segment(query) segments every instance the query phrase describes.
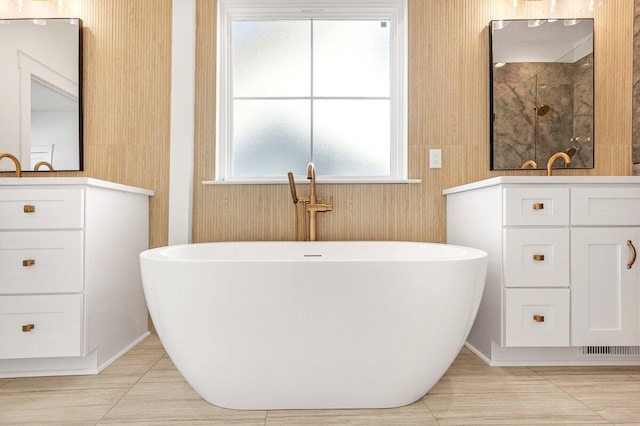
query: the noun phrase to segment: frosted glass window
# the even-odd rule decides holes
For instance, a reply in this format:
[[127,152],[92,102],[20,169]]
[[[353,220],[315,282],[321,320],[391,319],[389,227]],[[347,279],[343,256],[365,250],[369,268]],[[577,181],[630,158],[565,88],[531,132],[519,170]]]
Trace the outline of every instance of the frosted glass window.
[[311,8],[308,0],[272,0],[266,1],[218,0],[218,52],[216,180],[262,181],[285,180],[289,170],[298,176],[305,175],[307,163],[315,162],[318,177],[353,178],[375,181],[407,179],[407,130],[406,73],[407,19],[406,0],[375,0],[314,1]]
[[302,174],[306,169],[306,165],[310,157],[310,102],[306,100],[234,100],[233,175],[237,177],[263,177],[286,176],[289,171],[293,171],[297,174]]
[[317,100],[314,105],[314,120],[313,155],[316,168],[323,171],[323,174],[334,176],[388,176],[390,172],[390,129],[389,100]]
[[347,21],[330,21],[318,20],[313,22],[314,86],[314,96],[323,97],[345,96],[354,97],[390,97],[390,22],[377,20]]
[[233,97],[293,97],[310,95],[311,49],[310,39],[311,25],[310,21],[293,20],[281,21],[243,21],[233,21],[232,34]]

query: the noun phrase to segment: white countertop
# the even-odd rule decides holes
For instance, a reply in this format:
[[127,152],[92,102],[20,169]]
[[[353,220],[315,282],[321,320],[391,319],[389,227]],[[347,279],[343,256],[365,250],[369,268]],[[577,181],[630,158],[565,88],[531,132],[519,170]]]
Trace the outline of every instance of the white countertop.
[[98,179],[83,177],[22,177],[18,178],[14,177],[0,178],[0,188],[9,187],[44,186],[68,186],[79,185],[110,189],[150,196],[154,196],[154,192],[150,190]]
[[591,185],[598,184],[623,184],[640,185],[640,176],[499,176],[454,187],[443,190],[443,195],[448,195],[461,192],[503,184],[533,184],[537,185],[542,184],[587,184]]

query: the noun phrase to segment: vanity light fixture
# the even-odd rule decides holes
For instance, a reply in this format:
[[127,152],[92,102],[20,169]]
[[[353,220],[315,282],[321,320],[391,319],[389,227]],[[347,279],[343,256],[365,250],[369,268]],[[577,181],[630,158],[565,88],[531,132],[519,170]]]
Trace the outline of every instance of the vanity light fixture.
[[499,63],[495,63],[494,67],[497,68],[499,68],[504,66],[507,64],[504,62],[497,62]]
[[564,20],[564,26],[568,26],[567,27],[576,25],[577,24],[581,21],[580,20],[574,19],[566,19],[568,20]]

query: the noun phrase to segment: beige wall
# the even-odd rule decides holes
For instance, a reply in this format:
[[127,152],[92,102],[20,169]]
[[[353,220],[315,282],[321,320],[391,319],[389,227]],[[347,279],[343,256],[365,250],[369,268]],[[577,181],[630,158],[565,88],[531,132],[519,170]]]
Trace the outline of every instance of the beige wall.
[[640,0],[634,0],[634,52],[633,75],[633,148],[633,153],[632,158],[633,164],[633,175],[640,175]]
[[[64,2],[66,10],[59,12],[55,7],[58,1],[44,3],[25,0],[22,14],[18,11],[14,1],[0,0],[0,18],[48,17],[80,17],[83,21],[84,152],[85,172],[69,173],[55,173],[56,176],[88,176],[151,189],[157,193],[150,201],[150,245],[159,246],[167,244],[170,92],[171,50],[171,0],[68,0]],[[23,176],[46,176],[46,173],[30,173]]]
[[[537,18],[548,17],[549,0],[521,6],[513,13],[513,0],[409,0],[409,163],[409,177],[423,179],[420,185],[320,185],[317,190],[321,196],[334,195],[334,211],[320,215],[319,234],[322,240],[414,240],[444,242],[446,235],[446,206],[441,191],[445,188],[502,174],[539,174],[543,172],[489,172],[488,71],[488,22],[492,19]],[[215,1],[198,0],[198,18],[196,150],[194,241],[253,240],[284,240],[293,238],[293,209],[287,186],[202,186],[199,181],[213,179],[215,146]],[[582,171],[559,171],[555,174],[606,175],[629,175],[631,171],[631,121],[633,0],[596,1],[596,11],[588,12],[588,0],[557,1],[556,17],[595,19],[596,94],[595,109],[595,169]],[[428,169],[428,153],[430,148],[441,148],[443,152],[443,169]]]
[[[320,185],[320,196],[334,195],[334,211],[320,216],[321,239],[373,239],[445,241],[445,202],[441,189],[503,173],[489,173],[488,120],[488,56],[487,25],[490,19],[545,17],[548,1],[534,2],[511,13],[512,0],[410,0],[409,125],[410,177],[423,179],[420,185]],[[167,244],[170,93],[171,0],[68,0],[77,10],[73,15],[84,19],[85,172],[69,174],[89,176],[153,189],[157,193],[151,202],[151,246]],[[287,186],[203,186],[199,182],[214,178],[215,124],[215,0],[198,0],[198,45],[195,158],[194,241],[249,240],[284,240],[293,238],[293,212]],[[596,11],[587,12],[588,0],[558,1],[556,17],[591,17],[595,18],[596,94],[596,169],[571,174],[606,175],[629,175],[631,171],[631,123],[633,0],[596,1]],[[443,169],[428,169],[428,149],[443,149]],[[19,17],[14,5],[3,1],[0,5],[1,17]],[[32,2],[24,0],[25,8]]]

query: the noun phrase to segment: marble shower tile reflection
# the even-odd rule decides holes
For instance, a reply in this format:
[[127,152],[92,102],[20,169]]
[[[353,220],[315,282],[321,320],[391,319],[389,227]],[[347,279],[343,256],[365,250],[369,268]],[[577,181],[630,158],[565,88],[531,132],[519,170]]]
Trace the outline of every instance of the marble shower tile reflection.
[[[535,160],[540,168],[544,169],[548,160],[554,153],[567,150],[572,147],[578,149],[570,167],[593,167],[593,55],[588,55],[575,63],[510,63],[493,70],[493,110],[494,116],[492,141],[493,145],[493,168],[519,169],[526,160]],[[548,112],[538,115],[539,108],[544,105],[548,107]]]

